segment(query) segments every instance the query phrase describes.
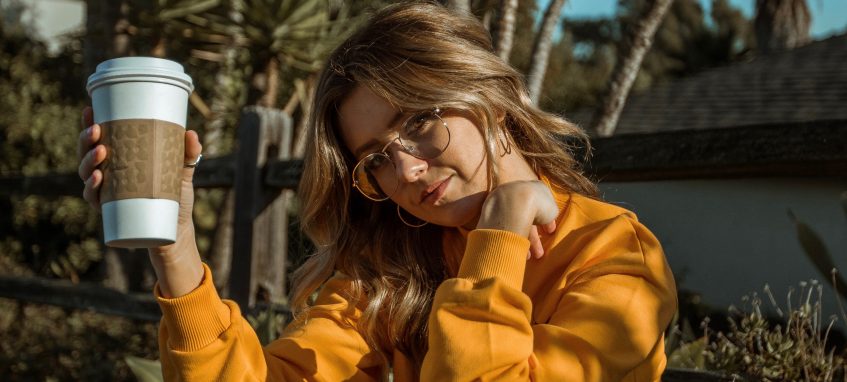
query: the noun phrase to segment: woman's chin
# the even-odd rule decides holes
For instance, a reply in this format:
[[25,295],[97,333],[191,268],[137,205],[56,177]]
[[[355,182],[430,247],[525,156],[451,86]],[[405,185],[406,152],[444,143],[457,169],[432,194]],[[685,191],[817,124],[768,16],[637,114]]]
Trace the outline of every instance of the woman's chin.
[[442,204],[426,212],[425,216],[418,216],[430,223],[446,227],[463,227],[471,229],[476,226],[482,206],[486,196],[483,192],[463,197],[460,199]]

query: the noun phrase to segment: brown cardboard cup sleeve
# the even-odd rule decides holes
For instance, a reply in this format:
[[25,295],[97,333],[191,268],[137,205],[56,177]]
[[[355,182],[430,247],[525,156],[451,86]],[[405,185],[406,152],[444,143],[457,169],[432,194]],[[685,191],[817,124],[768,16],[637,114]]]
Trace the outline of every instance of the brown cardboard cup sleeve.
[[106,159],[100,166],[103,176],[100,197],[101,205],[116,200],[142,198],[179,200],[182,163],[184,156],[184,139],[185,129],[180,125],[165,121],[153,119],[126,119],[101,122],[101,142],[107,149]]

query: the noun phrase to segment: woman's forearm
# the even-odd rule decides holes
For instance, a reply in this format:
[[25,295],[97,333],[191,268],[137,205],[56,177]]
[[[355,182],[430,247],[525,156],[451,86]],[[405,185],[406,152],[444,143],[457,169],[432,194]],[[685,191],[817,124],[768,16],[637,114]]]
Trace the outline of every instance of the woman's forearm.
[[164,298],[176,298],[187,294],[197,288],[201,283],[204,271],[198,249],[194,240],[188,240],[185,244],[179,245],[163,250],[150,248],[148,252],[159,283],[159,290]]

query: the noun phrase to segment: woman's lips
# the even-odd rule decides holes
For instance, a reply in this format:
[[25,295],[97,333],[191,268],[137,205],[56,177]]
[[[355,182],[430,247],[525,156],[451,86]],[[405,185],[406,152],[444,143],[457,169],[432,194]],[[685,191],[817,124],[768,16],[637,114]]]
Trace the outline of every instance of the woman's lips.
[[433,205],[444,195],[452,177],[451,175],[439,185],[421,201],[422,204]]

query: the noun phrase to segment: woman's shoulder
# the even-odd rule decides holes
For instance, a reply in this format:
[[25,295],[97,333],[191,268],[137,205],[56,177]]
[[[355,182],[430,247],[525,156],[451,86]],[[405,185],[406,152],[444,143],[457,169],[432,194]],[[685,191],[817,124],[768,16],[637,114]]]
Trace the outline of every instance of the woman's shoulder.
[[568,215],[574,214],[578,218],[587,224],[606,221],[619,218],[630,219],[634,221],[638,221],[638,217],[633,211],[618,205],[593,197],[582,195],[571,191],[570,196],[570,202],[567,207],[568,211]]
[[552,248],[551,253],[545,257],[550,257],[560,264],[559,270],[563,273],[582,272],[586,269],[600,269],[606,265],[617,266],[628,265],[640,269],[650,269],[644,274],[659,275],[669,274],[663,250],[658,238],[643,224],[639,221],[635,213],[626,208],[601,200],[571,192],[565,212],[558,219],[556,234],[549,238],[544,248]]
[[582,242],[599,240],[604,243],[614,237],[642,244],[646,242],[658,244],[654,235],[645,225],[640,222],[638,216],[632,211],[624,207],[599,199],[572,192],[568,194],[557,222],[558,230],[561,234],[559,238]]
[[633,212],[623,207],[608,202],[595,197],[583,195],[576,192],[556,192],[555,195],[557,204],[559,204],[559,227],[563,223],[567,223],[572,226],[582,226],[605,222],[609,222],[616,219],[627,219],[638,223],[638,216]]
[[611,220],[620,218],[629,219],[637,223],[638,219],[635,213],[625,208],[602,200],[598,197],[581,194],[566,187],[557,184],[551,179],[543,174],[539,174],[540,180],[546,184],[550,189],[559,208],[559,215],[557,218],[557,226],[562,227],[564,222],[573,225],[582,226]]

